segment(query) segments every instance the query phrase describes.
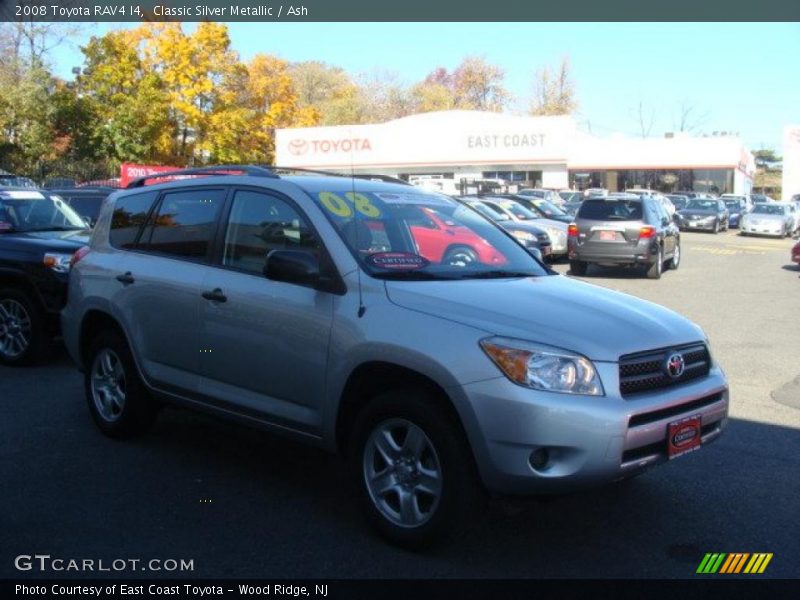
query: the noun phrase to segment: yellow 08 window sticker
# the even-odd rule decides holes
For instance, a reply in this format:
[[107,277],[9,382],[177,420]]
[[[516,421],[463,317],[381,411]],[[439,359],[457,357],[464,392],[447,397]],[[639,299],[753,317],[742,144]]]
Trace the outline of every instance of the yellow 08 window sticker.
[[382,213],[378,207],[374,205],[366,195],[360,193],[346,192],[343,197],[335,193],[325,191],[319,193],[318,197],[322,206],[333,215],[340,218],[347,218],[353,215],[352,204],[359,213],[370,218],[380,218]]

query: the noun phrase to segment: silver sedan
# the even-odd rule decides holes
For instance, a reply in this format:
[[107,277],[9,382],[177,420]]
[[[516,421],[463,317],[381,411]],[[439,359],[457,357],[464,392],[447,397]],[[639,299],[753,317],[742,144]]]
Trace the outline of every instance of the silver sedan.
[[741,235],[767,235],[782,237],[791,235],[795,225],[794,207],[790,203],[776,202],[757,203],[751,212],[743,217],[741,225]]

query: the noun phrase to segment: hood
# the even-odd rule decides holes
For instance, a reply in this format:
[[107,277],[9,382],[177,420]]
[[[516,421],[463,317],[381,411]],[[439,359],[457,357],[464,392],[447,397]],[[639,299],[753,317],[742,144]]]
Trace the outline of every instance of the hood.
[[517,221],[517,223],[521,223],[525,222],[533,224],[541,228],[550,227],[562,231],[566,234],[568,227],[568,223],[545,218],[537,218],[537,219],[526,221]]
[[783,222],[787,217],[784,215],[766,214],[756,213],[749,213],[745,216],[749,219],[763,221],[767,221],[771,220]]
[[0,234],[0,247],[12,246],[18,249],[26,248],[33,252],[55,252],[72,253],[83,246],[88,245],[92,230],[77,230],[74,231],[11,232]]
[[547,344],[580,353],[595,361],[617,361],[621,355],[642,351],[701,341],[705,338],[702,330],[690,321],[674,312],[659,305],[597,286],[556,275],[516,279],[415,282],[386,281],[388,298],[396,305],[467,325],[494,335],[500,335]]
[[719,214],[717,210],[691,209],[684,209],[677,212],[683,217],[694,216],[698,216],[707,217],[716,216]]
[[529,232],[535,235],[546,235],[547,233],[545,230],[529,221],[500,221],[496,223],[509,232],[514,231],[522,231]]

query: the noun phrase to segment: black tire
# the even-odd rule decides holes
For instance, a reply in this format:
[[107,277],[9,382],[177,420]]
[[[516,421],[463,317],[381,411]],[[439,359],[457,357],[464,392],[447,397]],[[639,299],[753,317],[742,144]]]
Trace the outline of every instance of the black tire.
[[443,264],[455,266],[461,266],[465,267],[470,265],[479,261],[479,256],[473,249],[467,246],[454,246],[449,248],[445,253],[442,260]]
[[713,232],[714,234],[718,234],[720,230],[720,224],[719,220],[715,220]]
[[[444,540],[455,531],[464,531],[470,526],[486,499],[486,494],[480,483],[469,445],[461,428],[433,396],[424,390],[410,388],[387,391],[376,396],[357,415],[348,444],[348,461],[352,476],[362,507],[369,523],[384,538],[395,545],[414,550],[424,548]],[[384,454],[375,451],[374,440],[381,439],[378,432],[397,427],[401,435],[408,423],[422,431],[433,450],[421,453],[418,461],[391,461],[384,458]],[[433,500],[423,494],[411,493],[416,514],[425,515],[426,521],[405,526],[394,521],[391,513],[395,504],[397,509],[394,519],[401,519],[400,493],[407,493],[415,484],[415,478],[423,475],[423,466],[439,474],[439,495]],[[391,488],[374,498],[367,478],[372,469],[376,471],[374,480],[382,473],[389,477]],[[392,439],[399,452],[404,452],[406,438]],[[403,477],[412,478],[403,482]]]
[[679,268],[681,259],[681,254],[680,241],[676,242],[676,243],[672,258],[668,262],[668,268],[672,270],[676,270]]
[[19,366],[36,364],[45,358],[49,352],[53,340],[47,331],[44,313],[33,299],[27,293],[15,288],[0,288],[0,363],[9,366]]
[[648,269],[646,274],[648,279],[660,279],[662,274],[664,258],[663,260],[663,250],[659,245],[657,256],[655,262],[652,263]]
[[570,271],[572,275],[581,276],[586,275],[588,268],[588,263],[584,261],[576,260],[570,260]]
[[[128,438],[144,433],[154,424],[158,411],[158,405],[146,388],[140,377],[126,340],[121,334],[115,331],[102,331],[92,341],[87,356],[84,378],[85,394],[92,418],[99,429],[107,436],[118,439]],[[101,384],[107,390],[112,388],[123,393],[123,404],[109,408],[110,404],[103,401],[111,392],[99,392]],[[107,379],[100,376],[101,367],[99,363],[106,356],[113,357],[111,363],[114,367],[111,384]],[[97,387],[93,389],[93,380]]]

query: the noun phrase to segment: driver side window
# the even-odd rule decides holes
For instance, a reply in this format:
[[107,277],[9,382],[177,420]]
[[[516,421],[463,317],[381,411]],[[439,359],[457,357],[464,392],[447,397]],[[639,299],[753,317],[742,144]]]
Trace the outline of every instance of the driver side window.
[[299,250],[307,251],[319,256],[319,245],[305,218],[286,202],[277,197],[265,193],[246,190],[239,190],[235,194],[226,230],[223,259],[223,265],[259,274],[263,272],[267,254],[274,249]]

